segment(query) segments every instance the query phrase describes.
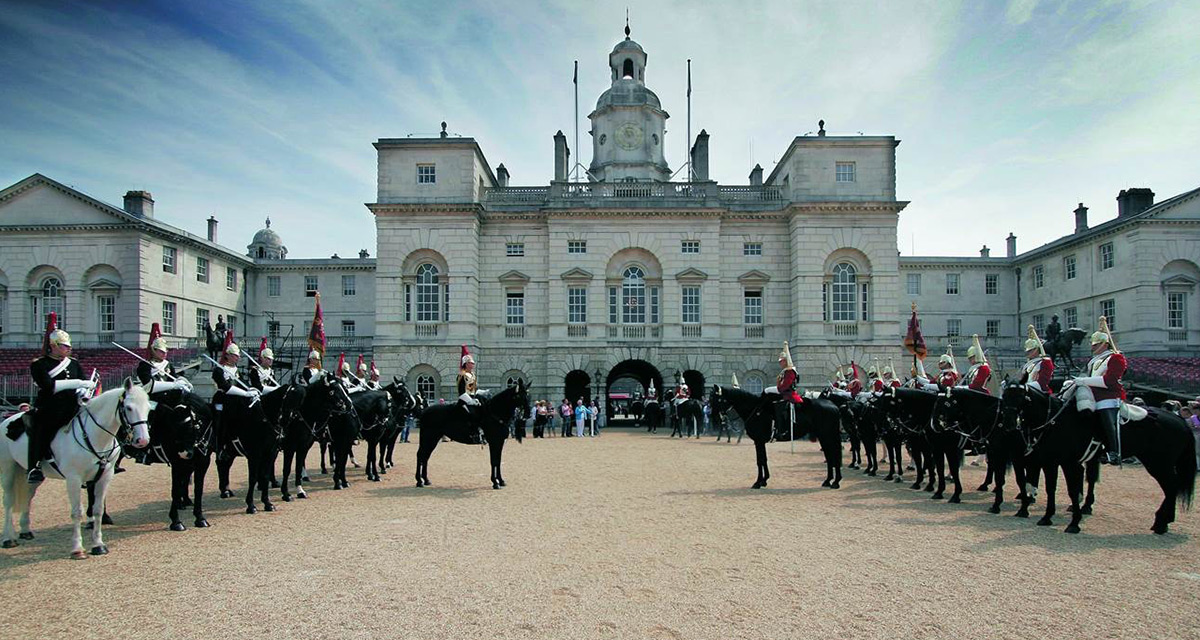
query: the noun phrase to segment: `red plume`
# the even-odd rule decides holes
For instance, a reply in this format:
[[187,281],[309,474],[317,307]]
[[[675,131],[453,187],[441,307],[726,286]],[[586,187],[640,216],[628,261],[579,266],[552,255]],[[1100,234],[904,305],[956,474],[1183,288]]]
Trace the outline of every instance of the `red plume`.
[[147,352],[149,355],[152,351],[152,345],[155,340],[162,336],[162,335],[159,323],[155,322],[152,325],[147,345]]
[[232,344],[234,343],[234,331],[232,327],[231,327],[226,330],[225,338],[222,349],[222,354]]
[[357,360],[355,370],[356,372],[362,369],[364,364],[364,357],[360,354]]
[[261,355],[263,351],[268,348],[268,339],[265,335],[261,340],[259,350],[259,354]]
[[343,368],[344,363],[345,365],[344,353],[340,353],[338,362],[335,371],[335,375],[342,376]]
[[48,314],[46,328],[43,341],[43,356],[49,355],[51,349],[50,344],[50,334],[57,330],[57,315],[55,311]]

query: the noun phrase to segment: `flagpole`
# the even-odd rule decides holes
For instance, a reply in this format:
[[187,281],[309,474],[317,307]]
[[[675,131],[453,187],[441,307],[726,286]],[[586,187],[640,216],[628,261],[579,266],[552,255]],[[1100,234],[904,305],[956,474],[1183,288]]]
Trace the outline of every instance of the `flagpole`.
[[[579,154],[579,109],[578,76],[578,61],[574,60],[574,67],[573,81],[574,87],[574,116],[575,134],[574,141],[576,154]],[[578,181],[578,164],[579,166],[578,156],[575,164],[572,168],[571,173],[574,177],[574,181]]]
[[691,132],[691,95],[692,91],[691,82],[691,60],[687,59],[687,127],[686,154],[688,182],[694,182],[694,175],[692,163],[691,150],[692,141]]

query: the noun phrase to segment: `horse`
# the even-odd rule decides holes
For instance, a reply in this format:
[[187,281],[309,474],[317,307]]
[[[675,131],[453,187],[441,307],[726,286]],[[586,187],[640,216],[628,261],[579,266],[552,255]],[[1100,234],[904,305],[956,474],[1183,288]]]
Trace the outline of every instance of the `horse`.
[[206,322],[203,328],[205,335],[206,351],[210,358],[217,360],[220,353],[224,346],[224,342],[227,331],[217,332]]
[[663,425],[665,410],[660,402],[655,401],[646,403],[640,414],[640,419],[641,423],[647,426],[648,433],[656,433],[659,427]]
[[258,487],[264,511],[271,512],[277,510],[270,498],[270,482],[280,442],[283,438],[289,424],[295,419],[305,395],[305,388],[293,382],[262,395],[257,402],[250,403],[247,398],[225,394],[221,401],[225,407],[219,421],[217,467],[222,498],[233,497],[233,493],[229,488],[229,471],[235,458],[240,455],[246,458],[248,473],[248,486],[245,500],[247,514],[254,514],[258,512],[254,499],[254,491]]
[[[1071,399],[1064,400],[1021,385],[1005,388],[1002,398],[1001,419],[1019,430],[1034,458],[1040,465],[1046,480],[1047,508],[1038,526],[1050,526],[1055,512],[1054,495],[1058,468],[1062,467],[1072,504],[1072,518],[1064,532],[1079,533],[1082,516],[1090,511],[1079,503],[1083,487],[1083,462],[1094,457],[1097,449],[1093,444],[1095,429],[1093,412],[1079,412]],[[1120,426],[1121,454],[1137,457],[1145,469],[1158,483],[1164,495],[1151,528],[1155,534],[1165,534],[1175,519],[1177,502],[1185,509],[1189,508],[1194,495],[1197,468],[1195,440],[1183,419],[1168,411],[1150,408],[1143,419]]]
[[807,399],[795,408],[795,429],[791,422],[791,408],[777,396],[764,394],[757,395],[735,388],[714,385],[709,400],[716,403],[714,411],[734,410],[745,425],[745,431],[755,443],[758,476],[751,488],[758,489],[766,487],[770,476],[766,450],[766,444],[773,439],[785,441],[791,438],[813,437],[820,443],[827,467],[827,476],[821,486],[835,489],[840,488],[841,464],[840,411],[832,402],[818,398]]
[[405,383],[394,375],[392,383],[382,388],[390,394],[392,414],[386,426],[379,442],[379,457],[378,472],[385,475],[389,467],[394,466],[391,457],[407,417],[413,413],[420,401],[408,391]]
[[731,419],[723,412],[716,410],[710,399],[710,404],[711,418],[717,435],[716,440],[718,443],[723,434],[727,439],[727,443],[732,442],[732,436],[735,432],[738,436],[738,443],[739,445],[744,434],[744,429],[741,425],[740,420],[735,420]]
[[907,443],[917,472],[917,478],[909,488],[916,490],[924,487],[925,491],[933,492],[936,480],[939,488],[933,499],[940,499],[945,487],[944,470],[934,462],[940,461],[929,432],[929,427],[935,394],[923,390],[901,387],[889,387],[872,400],[876,407],[888,415],[888,420],[895,429],[903,433],[904,439]]
[[877,452],[877,443],[879,435],[879,422],[883,419],[882,415],[872,409],[871,404],[857,399],[846,405],[846,410],[842,412],[844,417],[848,416],[859,438],[863,451],[862,456],[866,458],[865,467],[861,468],[865,475],[873,477],[877,476],[879,466]]
[[[84,560],[88,555],[83,551],[81,529],[83,517],[82,486],[88,479],[96,482],[97,511],[103,513],[109,485],[114,474],[113,467],[123,443],[129,442],[138,448],[145,448],[150,440],[148,425],[150,402],[145,389],[128,378],[122,387],[104,392],[84,404],[66,427],[58,430],[50,444],[55,463],[46,465],[45,474],[48,478],[59,478],[65,480],[73,525],[73,545],[70,557]],[[13,510],[20,513],[20,540],[33,539],[29,518],[31,502],[38,486],[27,484],[24,471],[29,466],[27,458],[27,435],[23,433],[15,439],[10,436],[0,450],[0,484],[4,489],[5,522],[0,547],[13,548],[19,544],[13,535]],[[91,555],[107,555],[108,549],[103,540],[101,519],[93,518]],[[24,419],[25,414],[19,414],[7,424]]]
[[862,463],[862,444],[858,429],[857,422],[851,409],[854,399],[847,394],[843,395],[826,391],[822,396],[837,406],[841,414],[843,430],[849,439],[850,446],[851,460],[846,468],[859,469]]
[[[333,490],[347,489],[349,485],[346,475],[347,464],[351,456],[353,444],[359,436],[362,420],[356,412],[353,398],[343,381],[337,377],[331,383],[336,393],[340,395],[345,410],[341,412],[333,412],[329,419],[327,434],[332,472]],[[322,459],[322,471],[325,472],[324,459]]]
[[[397,436],[404,432],[400,425],[410,416],[418,416],[429,404],[423,395],[408,393],[412,400],[412,406],[406,409],[398,405],[399,414],[396,418],[397,430]],[[393,454],[397,441],[396,437],[391,437],[387,444],[384,469],[394,467]],[[552,423],[552,414],[547,414],[543,427],[543,438],[548,430],[553,435],[553,429],[548,429]],[[394,378],[397,385],[404,385],[399,380]],[[408,442],[408,433],[401,442]]]
[[336,413],[347,413],[349,404],[330,376],[322,376],[306,386],[297,417],[286,426],[280,448],[283,454],[283,465],[281,483],[282,501],[287,502],[293,501],[288,484],[294,462],[296,499],[306,499],[307,495],[303,487],[306,456],[316,440],[327,437],[331,416]]
[[1047,354],[1057,366],[1061,362],[1063,366],[1060,370],[1068,375],[1072,374],[1075,368],[1072,356],[1073,347],[1080,345],[1087,334],[1084,330],[1076,327],[1070,327],[1059,334],[1055,340],[1048,340],[1044,342],[1044,348]]
[[[694,398],[689,398],[678,403],[675,402],[675,396],[674,392],[668,392],[663,402],[670,405],[673,429],[671,436],[673,437],[677,434],[682,438],[694,437],[700,438],[700,432],[703,421],[703,408],[700,402]],[[684,425],[690,422],[691,428],[685,430]]]
[[[492,488],[497,490],[506,485],[501,473],[501,461],[504,442],[508,435],[508,429],[515,412],[520,411],[522,419],[528,419],[528,390],[530,383],[522,380],[516,385],[497,392],[489,398],[481,397],[482,406],[474,410],[475,420],[480,421],[490,452]],[[428,476],[428,460],[444,435],[457,443],[472,444],[477,428],[473,420],[469,420],[461,408],[456,404],[428,406],[421,414],[420,420],[421,426],[418,447],[415,477],[417,488],[431,485]]]
[[359,434],[367,443],[367,456],[365,468],[365,475],[368,481],[377,482],[381,480],[376,461],[379,445],[394,418],[391,392],[382,390],[370,390],[356,393],[351,396],[355,414],[359,420]]

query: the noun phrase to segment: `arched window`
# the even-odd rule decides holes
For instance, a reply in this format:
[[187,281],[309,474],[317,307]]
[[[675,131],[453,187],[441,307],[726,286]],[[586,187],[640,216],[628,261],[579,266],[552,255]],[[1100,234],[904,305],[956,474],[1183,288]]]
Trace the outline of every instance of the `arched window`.
[[746,377],[746,378],[742,385],[743,390],[753,394],[761,394],[764,388],[764,383],[762,378],[756,375],[751,375]]
[[634,78],[634,65],[632,59],[625,59],[623,66],[623,78]]
[[439,274],[438,269],[434,264],[424,263],[417,268],[416,291],[417,295],[416,304],[418,322],[440,322],[439,306],[440,298]]
[[832,292],[832,321],[837,322],[856,321],[857,293],[857,278],[855,266],[847,262],[840,262],[833,269]]
[[425,399],[427,403],[432,405],[436,400],[436,384],[433,377],[429,375],[422,375],[417,378],[416,384],[417,392]]
[[646,288],[644,271],[640,267],[632,266],[623,271],[622,296],[623,303],[622,322],[626,324],[644,324],[646,320]]
[[46,316],[52,312],[57,314],[57,321],[59,328],[65,328],[63,286],[61,281],[55,275],[44,279],[42,286],[42,307],[41,311],[42,323],[44,324]]

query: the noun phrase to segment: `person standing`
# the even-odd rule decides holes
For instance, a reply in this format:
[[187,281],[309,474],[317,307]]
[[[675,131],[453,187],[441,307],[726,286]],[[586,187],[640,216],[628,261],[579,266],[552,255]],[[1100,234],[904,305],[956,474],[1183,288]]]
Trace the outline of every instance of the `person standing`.
[[574,410],[575,426],[575,436],[581,438],[584,434],[584,424],[588,410],[583,406],[583,399],[576,400],[576,405]]
[[573,411],[566,398],[563,398],[562,402],[559,408],[559,412],[562,422],[561,432],[562,437],[571,437],[572,435],[570,427],[573,415]]

